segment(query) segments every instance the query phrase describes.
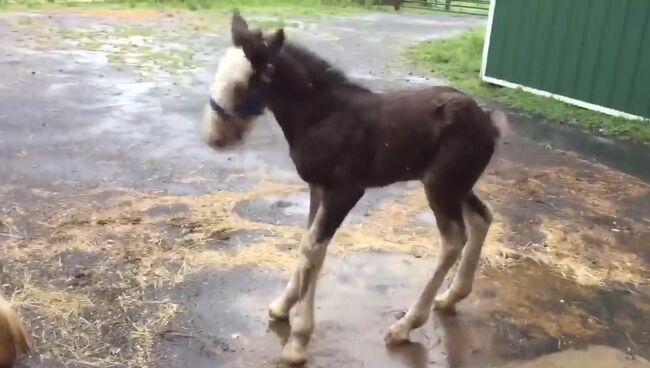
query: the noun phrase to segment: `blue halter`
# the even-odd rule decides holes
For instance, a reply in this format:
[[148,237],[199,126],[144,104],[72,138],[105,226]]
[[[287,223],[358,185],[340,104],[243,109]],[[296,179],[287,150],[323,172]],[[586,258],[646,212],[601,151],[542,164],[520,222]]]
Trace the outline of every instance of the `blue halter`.
[[211,97],[209,99],[209,103],[212,110],[221,118],[225,121],[233,120],[233,116],[235,116],[246,119],[261,115],[262,115],[264,111],[269,90],[269,83],[264,83],[254,90],[234,108],[234,112],[230,113],[223,107],[219,104]]

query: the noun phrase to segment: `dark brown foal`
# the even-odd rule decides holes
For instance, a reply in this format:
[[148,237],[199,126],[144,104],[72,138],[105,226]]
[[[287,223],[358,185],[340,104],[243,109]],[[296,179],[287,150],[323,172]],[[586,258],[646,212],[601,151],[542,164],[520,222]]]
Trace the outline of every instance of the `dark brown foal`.
[[[222,57],[211,91],[210,104],[206,107],[204,123],[207,143],[219,149],[241,142],[254,119],[267,108],[273,113],[289,144],[291,157],[301,178],[310,185],[310,210],[307,230],[301,241],[299,263],[283,294],[271,303],[269,312],[272,319],[288,319],[291,308],[296,305],[295,315],[291,321],[291,334],[282,354],[287,362],[299,364],[307,360],[306,349],[314,328],[314,298],[318,276],[324,261],[328,244],[347,215],[368,188],[385,186],[400,181],[418,180],[423,183],[430,206],[435,215],[441,236],[442,251],[432,276],[406,315],[391,327],[386,337],[388,344],[407,340],[409,332],[425,323],[435,300],[436,307],[449,310],[470,293],[481,251],[491,220],[490,209],[473,193],[473,188],[491,159],[506,122],[506,116],[500,111],[484,112],[472,98],[451,87],[433,87],[422,90],[377,94],[351,81],[340,71],[308,50],[286,41],[282,29],[266,37],[259,30],[251,30],[237,11],[232,20],[233,47]],[[449,290],[436,298],[436,294],[446,275],[461,254],[460,266]]]

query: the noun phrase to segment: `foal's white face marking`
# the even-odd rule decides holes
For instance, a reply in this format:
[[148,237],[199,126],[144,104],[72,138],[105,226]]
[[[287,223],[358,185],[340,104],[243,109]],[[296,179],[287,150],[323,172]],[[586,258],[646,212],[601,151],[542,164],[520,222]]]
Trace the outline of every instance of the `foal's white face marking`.
[[237,102],[236,90],[246,91],[250,77],[253,73],[253,67],[241,48],[229,47],[220,61],[213,81],[210,88],[210,96],[231,115],[232,119],[225,121],[206,104],[202,125],[203,137],[208,144],[214,147],[221,148],[234,144],[241,140],[249,127],[253,119],[242,119],[232,115]]

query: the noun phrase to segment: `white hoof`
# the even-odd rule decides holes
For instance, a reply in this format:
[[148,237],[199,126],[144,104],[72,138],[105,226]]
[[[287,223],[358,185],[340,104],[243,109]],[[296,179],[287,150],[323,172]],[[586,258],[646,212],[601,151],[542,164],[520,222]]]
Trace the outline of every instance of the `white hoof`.
[[297,366],[302,365],[306,363],[307,359],[306,345],[302,344],[294,339],[290,338],[287,343],[284,347],[282,351],[281,356],[282,360],[286,363],[293,366]]
[[384,340],[387,345],[395,345],[402,344],[409,341],[409,337],[410,329],[408,325],[403,322],[403,319],[393,324],[389,329],[389,330],[385,336]]
[[269,314],[269,318],[276,321],[283,320],[289,320],[289,310],[286,306],[284,302],[280,297],[272,302],[269,306],[268,312]]

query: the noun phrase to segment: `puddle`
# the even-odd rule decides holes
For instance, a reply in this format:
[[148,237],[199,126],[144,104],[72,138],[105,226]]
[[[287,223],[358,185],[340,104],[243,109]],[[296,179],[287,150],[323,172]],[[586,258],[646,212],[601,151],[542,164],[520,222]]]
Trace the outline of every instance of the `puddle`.
[[[625,350],[625,354],[612,348],[589,348],[590,358],[612,363],[607,368],[638,367],[625,362],[643,362],[642,358],[632,358],[632,354],[649,353],[650,342],[642,340],[644,324],[624,330],[614,324],[611,332],[584,326],[587,318],[582,309],[576,312],[581,303],[589,303],[587,296],[593,297],[595,304],[601,303],[601,296],[577,292],[573,284],[534,266],[522,270],[490,271],[489,280],[479,277],[473,295],[462,303],[456,316],[434,314],[429,324],[411,334],[412,344],[390,349],[384,346],[383,335],[399,313],[413,301],[431,271],[434,260],[375,253],[328,257],[317,293],[317,326],[312,345],[309,367],[458,367],[475,368],[513,363],[507,367],[556,367],[537,362],[572,362],[580,352],[549,355],[559,350],[578,349],[594,344],[606,344]],[[192,367],[262,367],[275,366],[282,344],[287,339],[288,327],[285,323],[268,323],[266,305],[283,289],[286,278],[268,270],[236,268],[226,272],[210,271],[193,275],[178,291],[180,299],[189,298],[186,311],[173,322],[171,330],[189,332],[185,337],[164,339],[156,348],[163,357],[172,358],[161,367],[173,367],[176,361]],[[547,331],[536,323],[545,319],[557,324],[558,331]],[[622,295],[609,292],[610,297],[626,300]],[[640,315],[639,310],[629,309],[624,313]],[[543,279],[547,286],[541,289],[530,286],[540,285]],[[574,365],[555,365],[559,367],[574,367]]]
[[306,192],[301,192],[282,197],[271,196],[255,199],[238,204],[234,210],[240,216],[259,222],[296,226],[304,225],[309,211],[309,194]]
[[145,211],[145,214],[152,217],[171,216],[184,216],[188,214],[190,210],[189,206],[185,204],[170,204],[168,205],[156,205]]
[[418,214],[417,213],[416,220],[420,223],[426,225],[431,225],[429,226],[435,227],[437,224],[436,219],[432,211],[425,211]]
[[246,247],[255,241],[262,238],[274,236],[273,232],[266,230],[238,230],[224,235],[220,238],[206,243],[207,248],[216,250],[229,249],[235,251],[239,250],[242,248]]
[[[234,211],[240,216],[258,222],[280,225],[295,226],[305,226],[309,211],[309,193],[305,191],[291,194],[282,197],[274,196],[259,198],[239,203],[235,206]],[[346,218],[343,224],[346,225],[359,224],[368,216],[372,210],[377,208],[385,201],[395,200],[406,194],[399,188],[404,188],[407,184],[400,184],[380,189],[374,189],[368,190],[364,196]]]

